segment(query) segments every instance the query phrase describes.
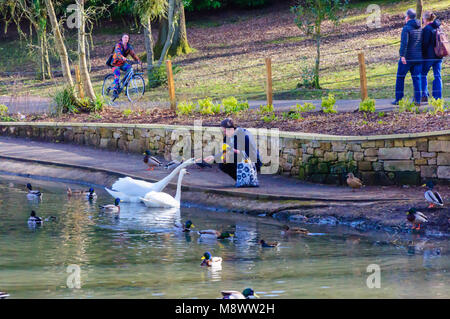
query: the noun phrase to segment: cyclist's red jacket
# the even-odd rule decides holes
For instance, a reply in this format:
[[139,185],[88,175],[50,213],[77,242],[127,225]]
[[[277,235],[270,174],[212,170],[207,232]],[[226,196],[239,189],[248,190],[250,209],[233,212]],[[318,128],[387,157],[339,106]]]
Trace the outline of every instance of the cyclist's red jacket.
[[121,66],[125,64],[127,60],[126,58],[129,54],[130,55],[132,56],[134,60],[140,61],[140,60],[136,55],[132,46],[130,43],[127,43],[127,48],[125,49],[123,44],[121,40],[115,45],[113,53],[113,60],[112,65],[115,66]]

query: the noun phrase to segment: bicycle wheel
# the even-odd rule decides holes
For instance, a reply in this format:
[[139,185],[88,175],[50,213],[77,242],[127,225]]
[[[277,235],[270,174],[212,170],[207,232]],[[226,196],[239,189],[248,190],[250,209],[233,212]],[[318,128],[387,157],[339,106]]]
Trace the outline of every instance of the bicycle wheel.
[[138,100],[142,97],[145,92],[145,82],[144,78],[140,75],[133,75],[133,76],[129,81],[126,88],[126,93],[128,98],[130,102],[134,102]]
[[110,75],[105,76],[102,89],[102,95],[105,99],[106,102],[110,104],[114,101],[113,92],[115,87],[114,80],[114,75],[112,74],[108,74]]

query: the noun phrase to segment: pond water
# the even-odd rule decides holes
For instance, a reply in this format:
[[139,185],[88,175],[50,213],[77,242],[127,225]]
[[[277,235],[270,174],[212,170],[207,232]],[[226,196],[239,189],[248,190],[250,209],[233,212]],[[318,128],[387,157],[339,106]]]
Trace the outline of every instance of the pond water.
[[[281,224],[269,218],[248,216],[222,211],[207,210],[194,207],[183,207],[179,210],[149,209],[143,205],[122,203],[120,217],[116,218],[99,213],[98,205],[112,203],[113,199],[102,190],[97,189],[98,198],[93,203],[83,199],[68,199],[65,190],[67,184],[0,175],[0,291],[6,291],[14,298],[219,298],[221,290],[241,290],[250,286],[263,298],[450,298],[450,275],[449,241],[410,235],[399,237],[385,233],[360,233],[350,228],[313,225],[305,226],[316,235],[306,236],[281,236]],[[196,230],[207,229],[230,230],[237,231],[233,241],[201,241],[196,234],[177,233],[173,229],[174,221],[185,221],[192,220]],[[200,267],[201,257],[206,250],[223,258],[222,269],[207,269]],[[381,288],[368,289],[366,282],[368,276],[367,267],[372,264],[379,265],[381,273]],[[57,220],[36,228],[28,227],[27,220],[33,208],[41,217],[56,216]],[[74,264],[80,267],[80,289],[68,289],[67,284],[68,275],[67,267]],[[43,193],[43,202],[27,201],[25,186],[28,181]],[[279,248],[262,248],[257,244],[260,238],[280,241]],[[71,184],[71,188],[88,188]]]

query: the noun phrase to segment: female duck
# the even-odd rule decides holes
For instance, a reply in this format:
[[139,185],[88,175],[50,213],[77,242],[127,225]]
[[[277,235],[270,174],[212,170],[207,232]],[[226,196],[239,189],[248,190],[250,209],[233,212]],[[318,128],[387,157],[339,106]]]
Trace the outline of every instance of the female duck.
[[102,211],[102,212],[107,213],[120,213],[120,198],[116,198],[114,204],[110,204],[101,206],[99,206]]
[[220,232],[216,230],[202,230],[197,232],[200,236],[200,238],[205,239],[220,239],[218,240],[224,239],[228,239],[232,240],[234,236],[234,234],[229,232]]
[[71,188],[69,186],[67,189],[67,194],[70,198],[72,196],[76,197],[81,196],[85,196],[87,200],[88,199],[93,199],[97,198],[97,196],[93,188],[91,188],[87,191],[79,190],[71,190]]
[[28,192],[27,197],[29,199],[42,199],[42,193],[38,190],[33,190],[31,185],[29,182],[27,185]]
[[250,288],[247,288],[241,293],[237,291],[223,291],[221,292],[223,297],[222,299],[250,299],[248,298],[252,296],[258,298],[260,297]]
[[297,234],[308,235],[309,233],[309,231],[307,229],[298,227],[290,227],[287,225],[285,225],[284,224],[282,233],[286,235]]
[[158,207],[169,208],[173,207],[175,208],[179,208],[181,204],[181,188],[182,180],[184,175],[190,173],[186,169],[182,169],[179,174],[179,176],[177,184],[177,188],[175,198],[168,194],[163,192],[151,191],[146,194],[144,198],[140,198],[143,203],[148,207]]
[[205,252],[201,259],[202,259],[201,267],[202,266],[212,267],[215,266],[220,266],[222,262],[222,258],[220,257],[212,257],[212,256],[209,252]]
[[266,241],[261,239],[259,243],[260,243],[261,247],[266,248],[274,248],[279,246],[279,243],[277,242],[266,242]]
[[433,208],[437,206],[442,206],[444,205],[443,200],[441,196],[437,191],[433,191],[434,185],[433,181],[428,181],[427,183],[422,186],[429,188],[428,189],[424,194],[425,198],[430,204],[428,208]]

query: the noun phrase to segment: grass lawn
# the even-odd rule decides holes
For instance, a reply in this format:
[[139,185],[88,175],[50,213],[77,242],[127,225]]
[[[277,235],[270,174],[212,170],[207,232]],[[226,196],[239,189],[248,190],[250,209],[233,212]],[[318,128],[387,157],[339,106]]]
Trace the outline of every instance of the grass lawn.
[[[270,56],[272,60],[274,98],[318,99],[332,91],[338,99],[359,99],[359,79],[358,52],[364,51],[366,57],[369,94],[371,98],[393,98],[398,58],[399,42],[402,24],[401,16],[406,9],[415,6],[415,1],[401,1],[394,4],[390,1],[368,1],[351,5],[349,13],[338,28],[333,28],[328,22],[324,26],[325,33],[321,46],[321,85],[323,90],[315,90],[304,86],[297,88],[298,84],[307,81],[314,64],[315,54],[315,44],[294,25],[294,17],[289,11],[289,6],[285,4],[249,12],[243,12],[241,16],[233,18],[215,13],[202,20],[187,21],[189,42],[196,49],[193,53],[173,59],[173,63],[180,65],[180,72],[175,75],[175,89],[178,100],[193,100],[209,96],[218,100],[229,95],[242,99],[265,99],[265,57]],[[25,94],[49,97],[62,86],[60,78],[40,82],[33,73],[37,68],[37,57],[28,55],[26,47],[18,41],[0,41],[0,51],[5,59],[0,60],[0,85],[0,94]],[[100,93],[103,77],[111,71],[103,65],[111,48],[125,27],[98,27],[94,36],[94,48],[91,53],[92,79],[95,91]],[[369,4],[380,4],[382,16],[380,29],[371,29],[366,26],[366,9]],[[450,16],[450,0],[428,0],[425,9],[438,10],[438,15]],[[167,87],[148,90],[144,98],[147,101],[168,101]],[[450,97],[450,70],[446,59],[443,66],[444,82],[444,97]],[[138,52],[144,52],[143,36],[139,33],[131,34],[132,42]],[[71,59],[75,58],[76,41],[71,37],[69,43]],[[409,76],[406,81],[406,94],[412,96],[412,84]],[[55,69],[59,69],[58,61],[54,56]],[[446,31],[450,36],[450,29],[447,23]]]

